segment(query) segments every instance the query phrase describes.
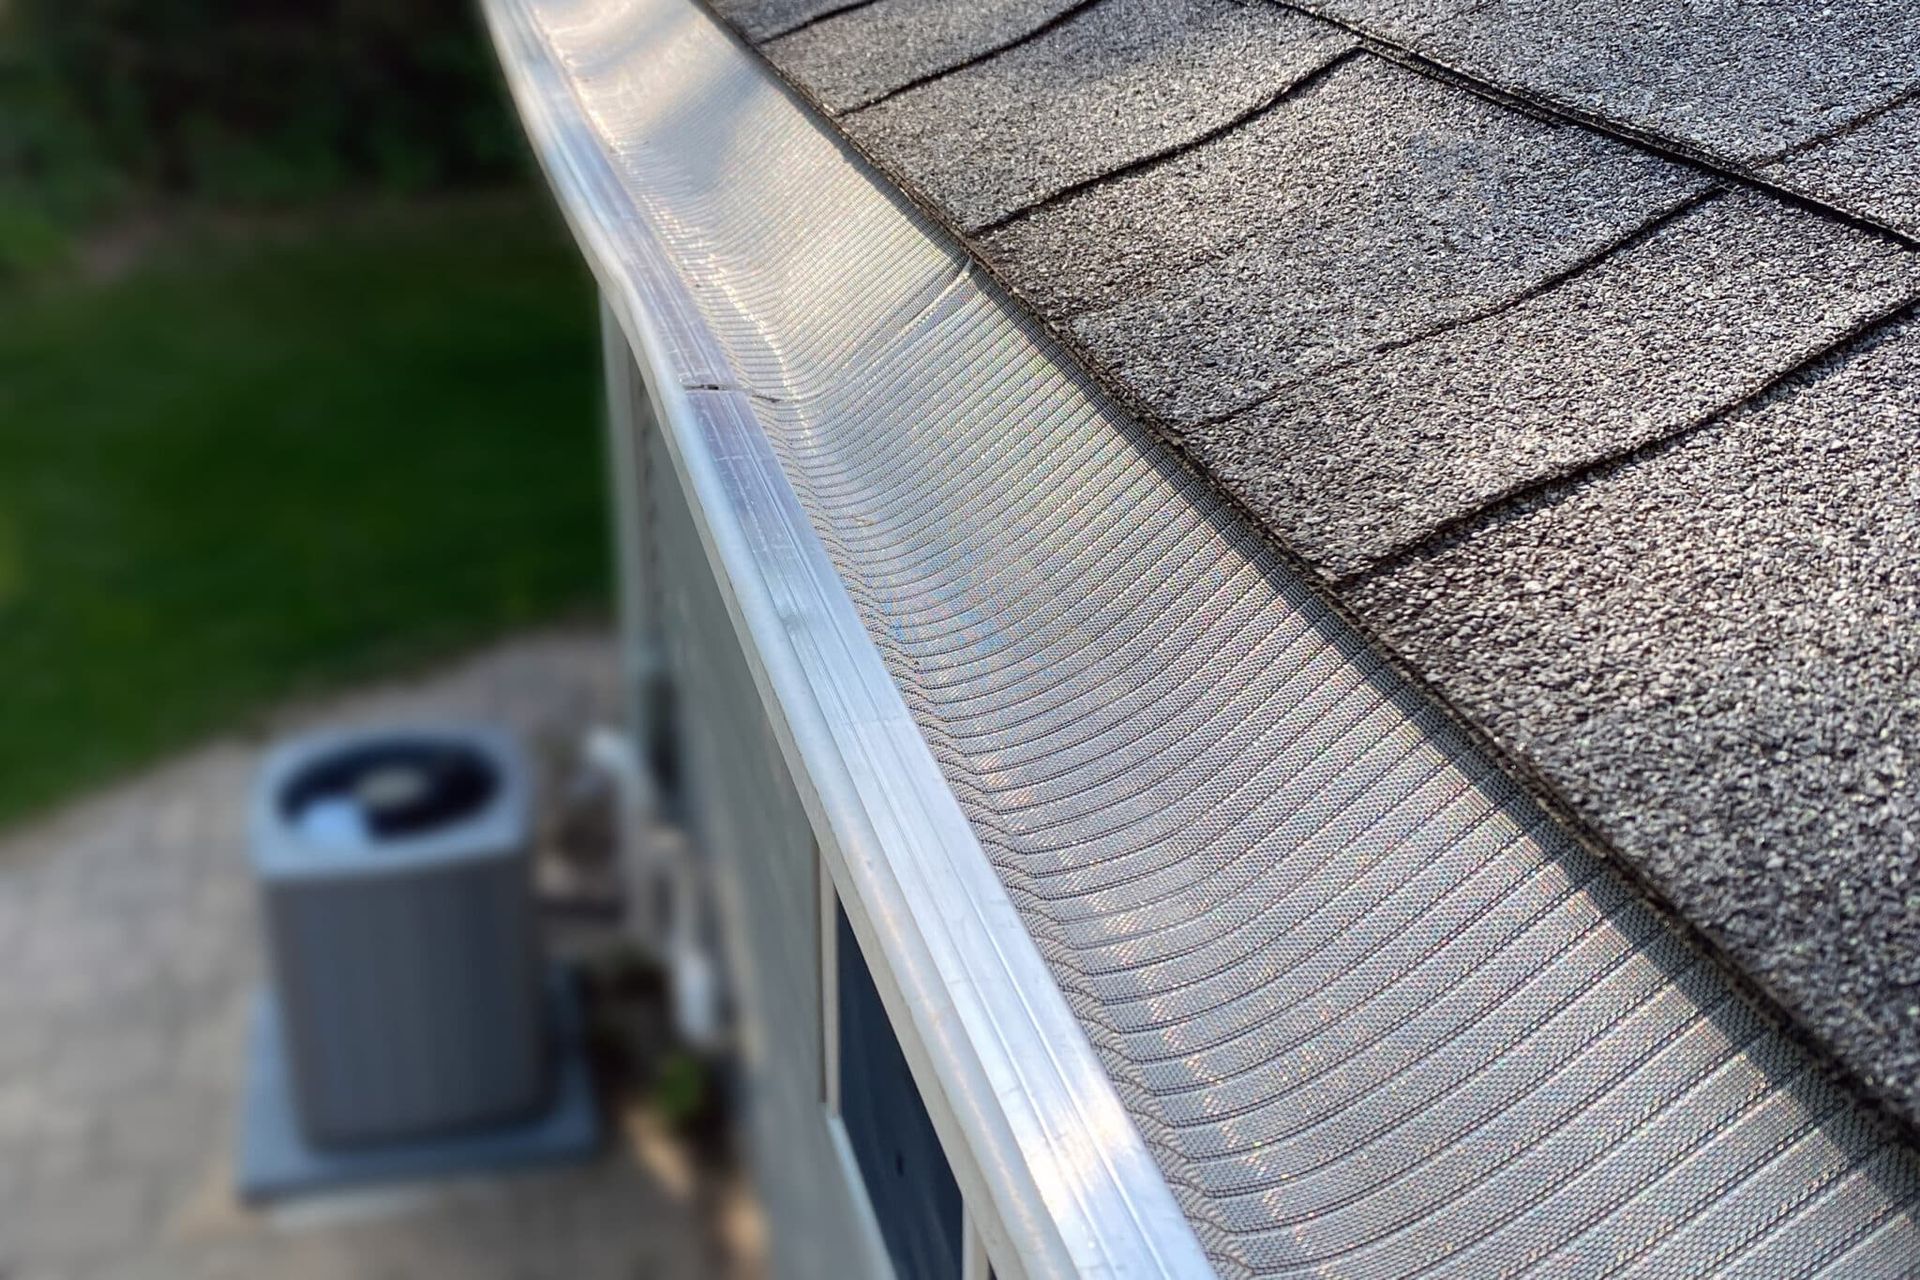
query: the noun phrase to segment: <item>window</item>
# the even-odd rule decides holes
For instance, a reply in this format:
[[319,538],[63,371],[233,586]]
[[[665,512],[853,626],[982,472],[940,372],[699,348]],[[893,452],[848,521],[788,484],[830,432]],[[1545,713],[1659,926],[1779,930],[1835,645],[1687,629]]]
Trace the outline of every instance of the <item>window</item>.
[[965,1224],[961,1192],[943,1151],[845,913],[836,901],[833,906],[831,965],[836,989],[827,1026],[837,1052],[837,1069],[828,1087],[829,1106],[835,1103],[898,1280],[962,1280]]

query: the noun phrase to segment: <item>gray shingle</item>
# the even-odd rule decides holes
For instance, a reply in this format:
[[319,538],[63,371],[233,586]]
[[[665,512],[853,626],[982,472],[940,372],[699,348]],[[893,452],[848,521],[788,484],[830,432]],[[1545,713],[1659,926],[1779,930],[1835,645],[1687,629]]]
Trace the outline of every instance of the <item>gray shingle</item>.
[[1565,791],[1683,909],[1805,1017],[1863,1075],[1920,1115],[1920,559],[1920,325],[1909,322],[1867,350],[1673,447],[1536,502],[1352,591],[1350,599],[1456,701]]
[[760,41],[790,30],[799,25],[845,7],[849,0],[707,0],[714,11],[751,41]]
[[1578,262],[1706,187],[1702,175],[1579,128],[1536,121],[1373,57],[1352,61],[1251,124],[1176,159],[1069,199],[983,239],[987,255],[1044,313],[1074,316],[1073,333],[1147,404],[1170,421],[1187,422],[1241,408],[1291,379],[1493,305]]
[[822,106],[836,113],[852,109],[919,79],[956,66],[1030,33],[1083,0],[879,0],[825,20],[766,46],[765,53],[790,77],[808,88]]
[[1328,11],[1407,44],[1438,61],[1512,89],[1690,145],[1709,154],[1751,163],[1839,128],[1920,83],[1920,7],[1909,0],[1635,0],[1497,0],[1476,6],[1410,4],[1405,1],[1329,0]]
[[1313,19],[1279,9],[1206,0],[1107,0],[1029,42],[848,116],[842,125],[877,156],[907,176],[957,224],[970,229],[1148,155],[1191,141],[1257,107],[1352,45],[1348,36]]
[[1742,400],[1852,330],[1920,294],[1920,257],[1874,235],[1751,192],[1717,197],[1556,288],[1512,308],[1288,389],[1252,411],[1195,429],[1186,440],[1203,465],[1296,549],[1332,575],[1348,574],[1507,493],[1672,433]]
[[1920,99],[1911,99],[1851,130],[1766,168],[1766,175],[1804,193],[1920,238]]
[[1289,7],[1307,10],[1333,21],[1344,23],[1371,35],[1404,44],[1410,43],[1440,23],[1477,9],[1486,0],[1291,0]]

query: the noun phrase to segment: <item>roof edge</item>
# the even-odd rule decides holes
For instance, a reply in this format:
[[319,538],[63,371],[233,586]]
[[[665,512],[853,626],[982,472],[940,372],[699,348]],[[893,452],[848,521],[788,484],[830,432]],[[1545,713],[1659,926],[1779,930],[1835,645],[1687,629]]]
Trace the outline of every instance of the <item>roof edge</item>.
[[[1414,686],[1584,849],[1607,862],[1644,902],[1687,938],[1744,997],[1763,1009],[1782,1034],[1815,1056],[1827,1071],[1915,1150],[1920,1150],[1920,1117],[1873,1083],[1868,1073],[1795,1009],[1792,1000],[1732,954],[1722,940],[1692,917],[1561,790],[1542,768],[1498,738],[1378,632],[1337,590],[1344,583],[1325,574],[1266,526],[1236,495],[1217,483],[1196,463],[1176,434],[1127,386],[1094,357],[1068,326],[1051,321],[1018,285],[996,268],[992,255],[908,175],[836,122],[836,114],[760,48],[786,32],[756,40],[717,11],[714,0],[687,0],[723,29],[846,149],[888,184],[894,193],[965,250],[971,264],[1074,361],[1085,378],[1106,398],[1161,441],[1170,457],[1240,517],[1329,609],[1370,644],[1398,675]],[[1670,139],[1620,126],[1550,101],[1535,99],[1450,66],[1368,29],[1293,0],[1264,0],[1350,33],[1360,49],[1514,111],[1595,132],[1702,171],[1733,189],[1750,188],[1909,248],[1920,248],[1920,239],[1887,224],[1781,186],[1751,167],[1689,149]],[[1910,301],[1875,317],[1773,380],[1768,389],[1791,382],[1920,306]],[[1447,528],[1395,555],[1413,557],[1454,530]],[[1537,489],[1556,493],[1579,477],[1556,476],[1540,482]],[[1672,446],[1672,436],[1649,441],[1631,456]],[[822,22],[873,2],[862,0],[821,15]]]

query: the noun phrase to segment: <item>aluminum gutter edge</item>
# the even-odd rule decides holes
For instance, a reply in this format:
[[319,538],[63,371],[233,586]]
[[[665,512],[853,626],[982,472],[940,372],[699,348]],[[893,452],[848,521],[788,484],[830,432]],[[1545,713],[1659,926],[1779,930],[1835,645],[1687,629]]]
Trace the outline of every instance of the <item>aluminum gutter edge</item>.
[[[862,945],[883,953],[901,999],[888,1005],[917,1078],[932,1098],[942,1141],[971,1157],[954,1165],[969,1204],[991,1206],[976,1218],[1000,1276],[1198,1277],[1214,1274],[1205,1252],[969,824],[755,418],[750,397],[734,383],[728,361],[651,228],[627,195],[526,3],[486,0],[485,14],[526,130],[569,224],[646,377],[649,397],[769,715]],[[628,9],[655,11],[663,22],[684,21],[685,0],[639,0]],[[743,71],[772,84],[770,75],[714,27]],[[796,127],[817,128],[789,101]]]

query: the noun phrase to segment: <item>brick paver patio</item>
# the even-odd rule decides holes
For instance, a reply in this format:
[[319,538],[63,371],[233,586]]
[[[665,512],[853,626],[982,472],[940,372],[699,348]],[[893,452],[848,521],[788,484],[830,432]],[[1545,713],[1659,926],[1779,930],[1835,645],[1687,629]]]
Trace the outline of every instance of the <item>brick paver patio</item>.
[[251,1212],[231,1200],[231,1154],[245,1015],[262,967],[244,840],[243,800],[261,742],[304,725],[456,716],[511,724],[534,744],[572,741],[589,722],[610,717],[617,696],[610,645],[600,634],[567,632],[516,640],[426,679],[403,682],[275,721],[253,738],[221,740],[0,840],[0,1280],[170,1280],[174,1277],[375,1280],[425,1277],[627,1280],[723,1275],[728,1269],[667,1144],[620,1140],[593,1166],[482,1182],[359,1193]]

